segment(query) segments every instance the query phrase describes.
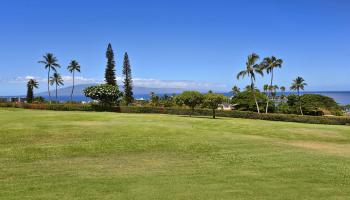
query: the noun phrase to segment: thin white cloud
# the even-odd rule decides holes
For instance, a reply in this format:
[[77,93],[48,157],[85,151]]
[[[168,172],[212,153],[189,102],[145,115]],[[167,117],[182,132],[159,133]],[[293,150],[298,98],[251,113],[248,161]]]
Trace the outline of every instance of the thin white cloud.
[[[26,82],[30,79],[34,79],[38,81],[39,83],[42,82],[47,82],[47,78],[45,77],[40,77],[28,75],[23,77],[21,76],[11,79],[6,82],[11,83],[22,83]],[[94,78],[89,78],[81,76],[76,76],[75,79],[75,83],[78,84],[98,83],[102,82]],[[72,76],[62,76],[63,81],[68,83],[71,82],[72,82],[73,78]]]
[[[99,83],[103,81],[99,80],[98,80],[94,78],[89,78],[81,76],[76,76],[75,79],[75,83],[78,84],[82,84],[95,83]],[[65,82],[71,82],[73,81],[73,77],[71,76],[62,76],[62,78],[64,81]]]

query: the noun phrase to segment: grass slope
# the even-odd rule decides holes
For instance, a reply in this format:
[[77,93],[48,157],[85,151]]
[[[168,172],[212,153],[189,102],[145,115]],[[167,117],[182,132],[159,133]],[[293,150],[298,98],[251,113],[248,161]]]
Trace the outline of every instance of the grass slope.
[[214,120],[207,118],[149,114],[129,114],[45,111],[14,109],[0,109],[0,199],[350,199],[350,127],[290,123],[240,119],[221,118]]

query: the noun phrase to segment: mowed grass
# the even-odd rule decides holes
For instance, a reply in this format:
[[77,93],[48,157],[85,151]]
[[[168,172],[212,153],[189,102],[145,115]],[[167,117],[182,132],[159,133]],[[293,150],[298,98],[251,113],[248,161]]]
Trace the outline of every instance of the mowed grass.
[[12,109],[0,109],[0,199],[163,199],[350,199],[350,126],[340,126],[316,125],[242,119],[220,118],[215,120],[204,117],[194,117],[152,114],[131,114],[80,112],[64,112]]

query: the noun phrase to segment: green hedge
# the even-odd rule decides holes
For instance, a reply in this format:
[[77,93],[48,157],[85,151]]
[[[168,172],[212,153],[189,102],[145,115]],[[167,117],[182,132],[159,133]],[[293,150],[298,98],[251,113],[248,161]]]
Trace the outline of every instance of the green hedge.
[[[0,107],[12,107],[17,108],[36,109],[47,110],[70,111],[107,111],[111,112],[132,113],[154,113],[165,114],[184,115],[188,115],[191,113],[191,109],[179,108],[146,107],[127,106],[111,107],[102,107],[98,105],[85,104],[37,104],[15,103],[0,103]],[[241,118],[277,121],[294,122],[316,124],[344,125],[350,125],[350,117],[322,116],[304,116],[288,114],[259,114],[254,112],[238,111],[230,111],[216,110],[216,116],[221,117]],[[208,109],[196,109],[192,115],[203,116],[212,116],[212,110]]]
[[31,109],[48,110],[67,111],[94,111],[92,105],[74,104],[37,104],[17,103],[0,103],[0,107],[5,107],[20,108]]
[[[221,117],[241,118],[252,119],[267,120],[274,121],[297,122],[302,123],[319,124],[342,125],[350,125],[350,117],[339,117],[333,116],[335,117],[326,116],[328,117],[322,116],[306,116],[287,114],[259,114],[254,112],[236,111],[230,111],[216,110],[216,116]],[[158,113],[167,114],[184,115],[188,115],[192,112],[190,109],[178,108],[164,108],[142,107],[120,107],[120,112],[125,113]],[[196,109],[192,115],[203,116],[212,116],[212,110],[208,109]]]

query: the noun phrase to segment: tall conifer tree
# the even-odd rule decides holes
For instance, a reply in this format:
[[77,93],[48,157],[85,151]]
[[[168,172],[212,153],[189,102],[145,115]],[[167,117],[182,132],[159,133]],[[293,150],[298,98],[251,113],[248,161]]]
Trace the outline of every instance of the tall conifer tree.
[[132,83],[131,68],[130,63],[127,52],[124,55],[123,70],[124,82],[124,99],[126,103],[127,104],[128,104],[132,103],[134,99],[133,97],[133,93],[132,89],[133,89]]
[[39,84],[38,83],[35,79],[30,79],[27,84],[27,101],[28,103],[32,103],[34,98],[34,94],[33,92],[34,88],[38,88]]
[[115,66],[114,55],[112,47],[110,43],[109,42],[108,47],[106,53],[107,60],[107,64],[105,72],[105,80],[106,84],[113,85],[117,85],[115,71]]

